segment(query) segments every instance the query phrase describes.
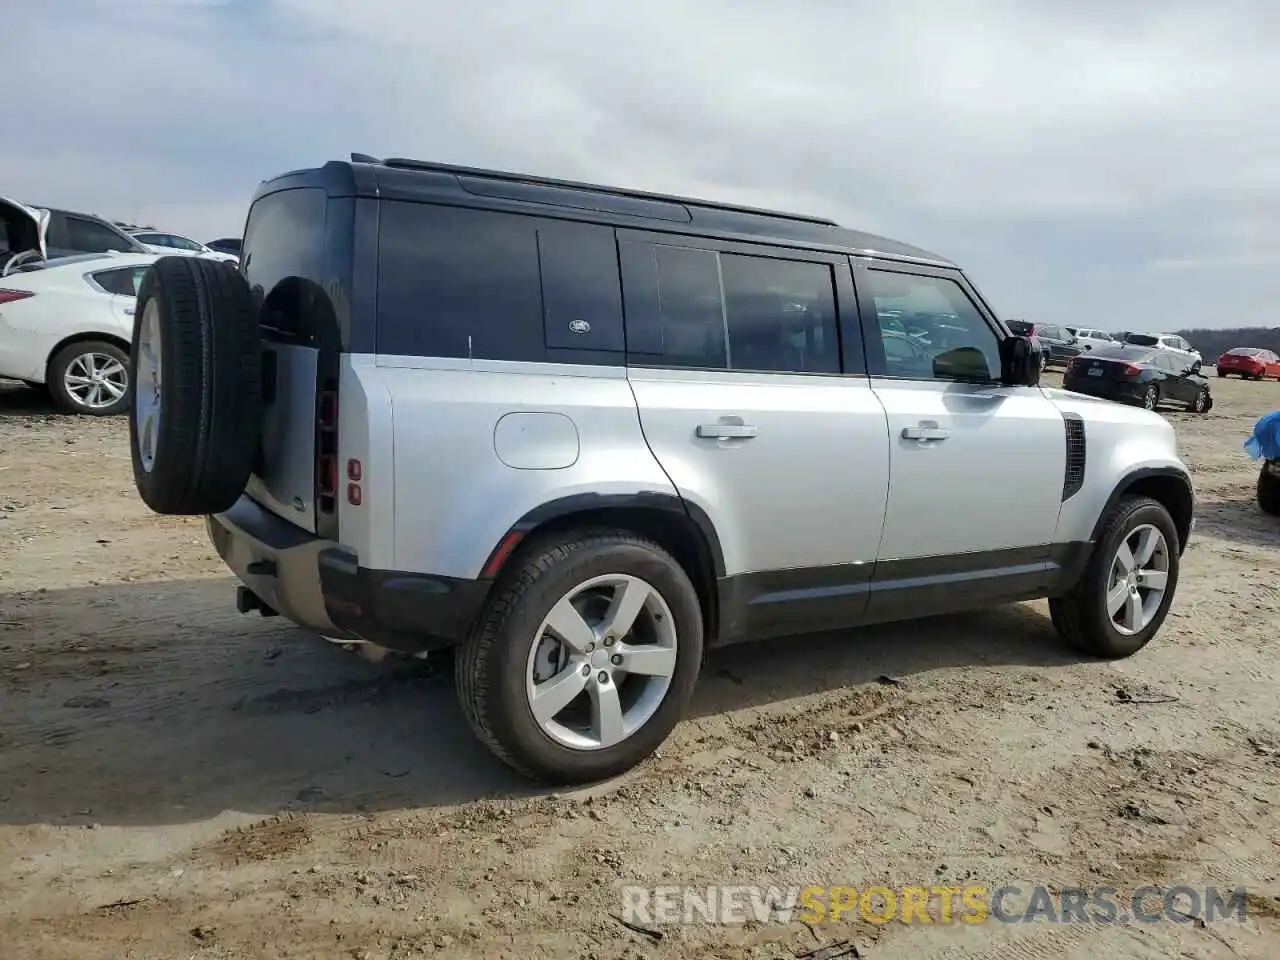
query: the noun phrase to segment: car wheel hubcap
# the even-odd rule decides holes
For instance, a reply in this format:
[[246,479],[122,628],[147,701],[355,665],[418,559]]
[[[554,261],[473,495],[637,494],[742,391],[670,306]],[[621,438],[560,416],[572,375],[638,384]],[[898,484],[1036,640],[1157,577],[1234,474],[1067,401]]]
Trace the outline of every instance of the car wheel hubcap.
[[1153,389],[1148,389],[1144,398],[1144,405],[1149,409],[1154,409],[1157,403],[1157,392]]
[[150,472],[154,466],[157,437],[161,414],[161,385],[160,330],[157,301],[153,298],[147,302],[140,322],[133,413],[138,443],[139,461],[144,471]]
[[1121,635],[1130,636],[1138,633],[1151,623],[1163,603],[1169,577],[1170,555],[1167,539],[1157,527],[1146,523],[1129,532],[1121,542],[1111,565],[1106,595],[1107,610],[1113,626]]
[[552,607],[534,636],[526,666],[526,693],[528,705],[541,730],[559,745],[578,750],[600,750],[619,744],[642,728],[659,709],[670,687],[676,667],[677,634],[670,608],[656,588],[639,578],[621,573],[592,578],[571,589]]
[[81,407],[96,410],[106,408],[118,402],[127,392],[128,374],[124,364],[111,355],[91,352],[76,356],[68,366],[63,376],[63,383],[69,396]]

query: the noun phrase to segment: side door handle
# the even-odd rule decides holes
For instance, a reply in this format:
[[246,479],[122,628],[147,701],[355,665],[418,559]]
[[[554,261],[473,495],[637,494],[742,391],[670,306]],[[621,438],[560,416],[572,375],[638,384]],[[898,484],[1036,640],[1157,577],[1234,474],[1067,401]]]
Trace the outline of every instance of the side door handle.
[[749,439],[758,435],[758,426],[749,424],[720,422],[722,423],[702,424],[698,426],[696,432],[698,437],[703,438],[726,439]]
[[922,425],[917,427],[904,427],[901,434],[902,439],[922,441],[941,441],[949,438],[949,431],[933,426],[926,426]]

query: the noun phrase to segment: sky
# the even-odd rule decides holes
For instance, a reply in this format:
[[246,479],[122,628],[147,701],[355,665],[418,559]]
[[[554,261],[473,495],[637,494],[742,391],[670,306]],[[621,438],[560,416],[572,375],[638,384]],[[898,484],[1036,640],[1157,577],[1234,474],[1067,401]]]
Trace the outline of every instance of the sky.
[[1002,316],[1109,329],[1171,330],[1193,327],[1280,326],[1280,10],[1267,0],[707,0],[479,0],[47,0],[7,7],[2,22],[7,95],[0,118],[0,195],[157,226],[204,240],[240,234],[253,190],[266,177],[361,152],[503,169],[814,213],[933,250],[961,264]]

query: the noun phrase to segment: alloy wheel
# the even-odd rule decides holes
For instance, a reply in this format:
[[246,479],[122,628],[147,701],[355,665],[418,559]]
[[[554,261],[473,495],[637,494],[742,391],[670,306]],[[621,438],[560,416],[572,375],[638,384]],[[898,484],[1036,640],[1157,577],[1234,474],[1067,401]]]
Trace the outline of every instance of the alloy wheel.
[[67,366],[63,376],[63,384],[72,400],[83,408],[94,410],[104,409],[120,401],[128,389],[128,373],[123,363],[106,353],[89,352],[74,358]]
[[656,713],[666,697],[676,670],[678,640],[674,618],[665,599],[652,584],[629,574],[610,574],[591,578],[568,591],[552,607],[533,638],[526,666],[526,697],[530,711],[543,733],[561,746],[584,751],[601,750],[617,745],[641,729]]
[[1151,623],[1161,608],[1166,592],[1170,567],[1169,545],[1163,533],[1153,524],[1143,524],[1130,531],[1121,542],[1113,559],[1107,581],[1105,600],[1108,615],[1115,630],[1126,637],[1137,634]]

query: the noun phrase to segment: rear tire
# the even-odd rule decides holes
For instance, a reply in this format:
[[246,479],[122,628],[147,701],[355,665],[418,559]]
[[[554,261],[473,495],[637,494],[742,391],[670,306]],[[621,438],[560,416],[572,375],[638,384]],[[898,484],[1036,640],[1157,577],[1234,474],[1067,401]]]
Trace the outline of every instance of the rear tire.
[[1264,463],[1258,478],[1256,488],[1257,501],[1261,510],[1272,516],[1280,516],[1280,477],[1270,472],[1268,465]]
[[50,361],[45,382],[54,403],[62,412],[95,416],[110,416],[122,413],[129,408],[131,379],[128,355],[119,347],[107,341],[78,341],[59,350]]
[[[663,548],[645,538],[622,530],[594,530],[567,534],[565,538],[533,544],[510,561],[471,636],[456,653],[455,679],[459,701],[474,732],[502,761],[529,778],[553,784],[596,782],[622,773],[644,760],[663,742],[680,719],[696,682],[702,660],[703,624],[698,596],[685,571]],[[635,626],[610,639],[602,619],[593,624],[590,603],[627,606],[618,591],[592,585],[613,580],[622,591],[638,584],[646,601],[633,620]],[[632,657],[637,650],[661,656],[664,675],[614,668],[615,658]],[[536,717],[533,701],[552,684],[562,684],[573,699]],[[562,618],[567,604],[578,647],[557,640],[549,621]],[[605,722],[605,702],[622,704],[616,727]],[[604,734],[606,727],[620,730],[635,726],[619,740]]]
[[[1177,585],[1180,556],[1177,530],[1166,508],[1152,497],[1128,496],[1122,498],[1107,516],[1093,553],[1079,582],[1065,597],[1050,599],[1051,618],[1061,637],[1074,648],[1090,655],[1108,659],[1125,658],[1143,648],[1161,627],[1171,605]],[[1157,548],[1148,577],[1163,563],[1164,584],[1158,599],[1141,574],[1133,581],[1139,589],[1143,618],[1150,616],[1139,628],[1128,633],[1119,629],[1109,606],[1109,596],[1124,596],[1123,583],[1114,583],[1117,557],[1123,547],[1140,531],[1154,530],[1159,532],[1164,549]],[[1127,612],[1122,604],[1119,616]]]
[[1158,388],[1154,385],[1150,385],[1143,394],[1143,404],[1144,408],[1153,411],[1157,409],[1160,401],[1160,393]]
[[133,414],[130,419],[130,443],[135,484],[143,501],[157,514],[202,515],[223,512],[237,501],[249,478],[258,447],[261,425],[261,356],[257,312],[247,284],[237,271],[220,262],[201,257],[169,256],[159,259],[145,272],[137,298],[130,371]]

